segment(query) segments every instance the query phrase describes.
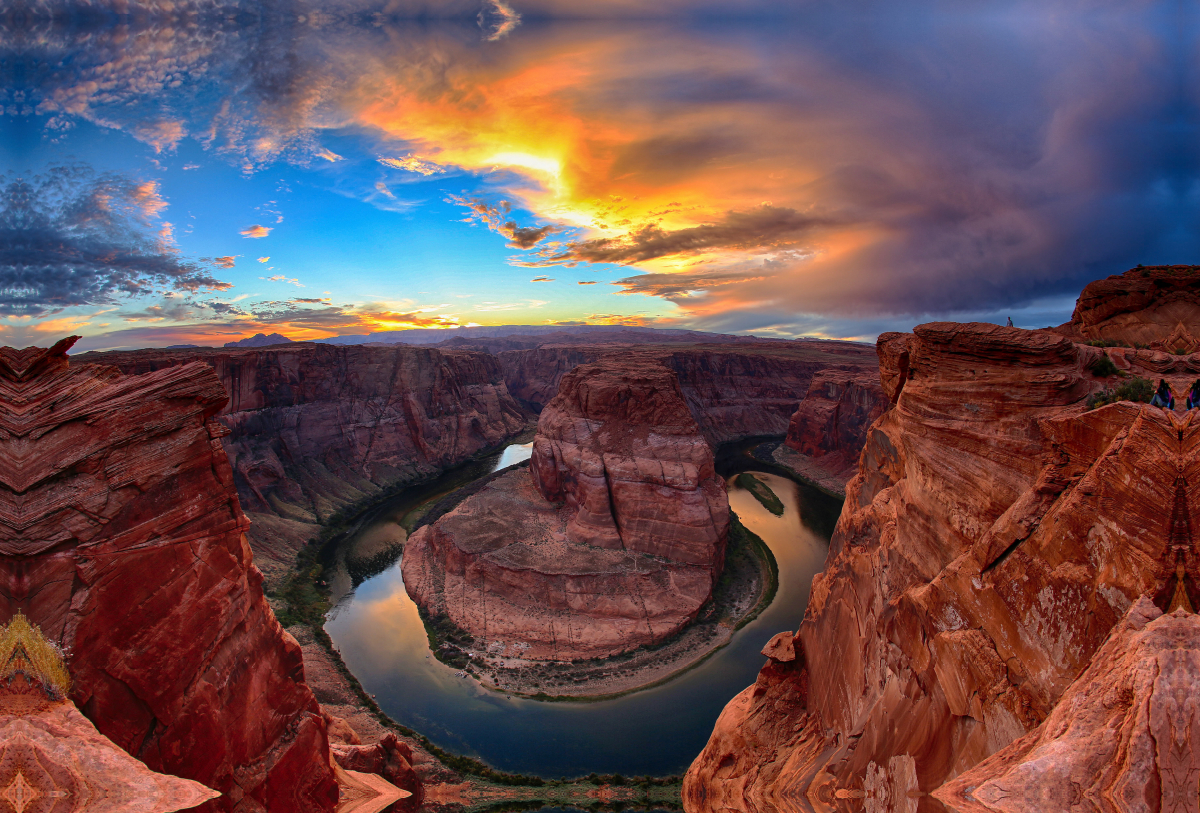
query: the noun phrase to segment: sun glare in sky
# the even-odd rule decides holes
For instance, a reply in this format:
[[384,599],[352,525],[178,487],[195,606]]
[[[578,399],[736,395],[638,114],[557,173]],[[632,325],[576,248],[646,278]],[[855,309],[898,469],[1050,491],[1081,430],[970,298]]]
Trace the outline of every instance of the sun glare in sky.
[[1196,68],[1176,27],[1164,26],[1155,6],[987,3],[964,10],[924,1],[896,9],[744,2],[731,9],[681,0],[646,9],[616,0],[591,4],[453,1],[436,7],[359,2],[267,15],[258,4],[196,0],[130,14],[123,5],[72,21],[73,5],[5,18],[1,26],[39,29],[0,31],[2,195],[0,219],[0,340],[21,346],[80,332],[82,349],[221,343],[263,331],[297,339],[471,324],[628,324],[787,336],[867,338],[934,318],[977,319],[1038,327],[1065,321],[1082,282],[1138,264],[1194,261],[1197,247]]

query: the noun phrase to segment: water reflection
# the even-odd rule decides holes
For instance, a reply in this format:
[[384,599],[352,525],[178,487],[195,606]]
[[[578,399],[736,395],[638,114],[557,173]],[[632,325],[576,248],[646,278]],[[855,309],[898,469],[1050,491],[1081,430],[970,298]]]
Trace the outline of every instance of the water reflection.
[[[363,583],[337,605],[325,626],[349,667],[390,716],[424,734],[440,746],[479,757],[501,769],[553,777],[578,775],[592,772],[661,775],[682,772],[702,748],[721,709],[730,698],[753,681],[764,659],[757,652],[776,631],[797,628],[806,603],[812,576],[822,567],[829,542],[814,531],[805,517],[828,512],[834,502],[822,494],[770,473],[757,474],[785,503],[782,517],[769,514],[748,491],[730,483],[730,502],[746,526],[766,540],[778,560],[781,584],[775,602],[757,619],[735,635],[730,644],[696,668],[664,685],[609,701],[550,703],[509,697],[488,691],[432,658],[417,610],[404,590],[399,563]],[[510,457],[527,456],[527,450],[513,450]]]

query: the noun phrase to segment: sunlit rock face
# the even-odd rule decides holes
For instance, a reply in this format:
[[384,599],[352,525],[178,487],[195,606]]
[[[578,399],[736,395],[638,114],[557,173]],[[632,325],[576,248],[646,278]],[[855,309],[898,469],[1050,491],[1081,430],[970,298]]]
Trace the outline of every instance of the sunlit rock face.
[[497,361],[489,354],[397,346],[367,347],[301,343],[270,349],[236,348],[216,350],[150,350],[83,354],[74,361],[112,363],[127,373],[141,373],[196,361],[211,365],[231,397],[218,418],[230,431],[222,440],[232,465],[238,493],[253,522],[249,534],[256,557],[273,580],[292,566],[297,548],[319,531],[317,523],[341,508],[379,492],[383,488],[439,472],[501,443],[524,428],[530,419],[508,393]]
[[215,373],[203,364],[182,365],[132,377],[106,366],[67,365],[68,339],[51,349],[0,350],[0,622],[21,612],[71,655],[73,686],[69,696],[101,734],[154,770],[192,779],[222,793],[215,809],[331,811],[338,798],[321,710],[304,682],[300,648],[279,626],[267,604],[243,534],[248,524],[239,507],[229,462],[219,439],[229,431],[213,419],[228,399]]
[[[826,570],[817,580],[795,641],[795,661],[769,661],[756,683],[729,704],[684,783],[685,806],[693,813],[711,810],[765,811],[840,808],[908,809],[937,804],[925,796],[967,771],[980,794],[960,785],[938,795],[945,800],[974,792],[968,810],[1048,811],[1032,777],[1070,777],[1096,792],[1084,810],[1154,810],[1176,774],[1194,758],[1188,695],[1200,687],[1188,653],[1200,645],[1191,610],[1200,605],[1195,529],[1200,529],[1200,417],[1181,408],[1200,358],[1148,348],[1096,348],[1067,338],[1077,325],[1036,332],[985,324],[935,323],[880,338],[881,382],[893,406],[873,425],[834,536]],[[1166,378],[1177,394],[1178,412],[1126,401],[1087,411],[1087,395],[1122,379],[1100,379],[1090,370],[1103,352],[1130,374]],[[1141,718],[1174,710],[1163,762],[1145,757],[1142,731],[1165,732],[1165,723]],[[1148,639],[1118,625],[1138,601],[1142,620],[1169,609]],[[1101,673],[1124,669],[1131,694],[1097,688]],[[1103,699],[1104,708],[1085,713],[1063,698]],[[1115,759],[1127,752],[1123,765],[1101,768],[1107,753]],[[1191,272],[1190,291],[1200,291],[1200,273]],[[1178,289],[1166,288],[1163,297],[1179,303]],[[1147,809],[1128,802],[1135,797],[1154,801]],[[1062,764],[1046,767],[1051,751]]]
[[668,638],[693,618],[709,597],[722,567],[730,513],[722,479],[715,474],[713,455],[691,416],[674,373],[660,364],[626,359],[582,365],[564,376],[559,393],[541,413],[530,466],[503,476],[407,541],[403,563],[405,585],[410,595],[432,615],[445,615],[477,638],[519,648],[525,657],[563,659],[605,656]]

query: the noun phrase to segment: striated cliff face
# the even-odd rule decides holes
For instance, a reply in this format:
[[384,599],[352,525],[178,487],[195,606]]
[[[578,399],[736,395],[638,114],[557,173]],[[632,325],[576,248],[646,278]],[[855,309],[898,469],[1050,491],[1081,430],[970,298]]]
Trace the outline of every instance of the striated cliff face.
[[542,412],[530,467],[503,476],[408,541],[403,562],[405,586],[414,600],[433,615],[445,615],[476,637],[533,658],[567,659],[605,656],[667,638],[692,619],[709,597],[722,566],[729,519],[727,498],[709,448],[687,408],[675,374],[660,364],[643,360],[615,359],[578,367],[563,378],[559,393]]
[[1080,296],[1071,322],[1056,329],[1072,337],[1095,340],[1113,340],[1176,352],[1194,352],[1200,348],[1200,296],[1195,284],[1195,278],[1200,266],[1144,266],[1122,274],[1095,281],[1086,286]]
[[82,354],[73,363],[111,362],[125,372],[141,373],[199,360],[212,367],[229,394],[229,403],[219,414],[220,423],[231,431],[222,440],[231,461],[239,495],[253,522],[249,535],[259,561],[273,573],[290,568],[297,548],[317,532],[316,523],[338,509],[395,484],[441,471],[504,441],[527,426],[528,416],[509,394],[495,357],[482,353],[393,346],[385,347],[339,346],[300,343],[276,348],[169,351],[152,350]]
[[785,445],[797,452],[812,458],[823,468],[839,479],[848,482],[857,469],[858,457],[865,443],[868,429],[883,413],[889,402],[880,384],[878,372],[874,370],[823,370],[814,375],[804,399],[790,420]]
[[539,409],[553,398],[564,375],[579,365],[605,358],[629,358],[658,363],[676,373],[683,398],[705,438],[714,446],[722,442],[759,435],[784,435],[798,404],[803,400],[816,373],[826,369],[873,375],[878,366],[875,354],[866,347],[851,343],[806,341],[784,342],[743,342],[706,345],[636,345],[620,348],[591,345],[553,345],[527,350],[504,351],[498,354],[511,394]]
[[137,376],[123,376],[113,367],[69,365],[65,352],[73,338],[49,350],[0,348],[0,619],[22,612],[53,641],[71,652],[72,699],[103,735],[154,770],[192,779],[223,793],[213,809],[331,811],[339,798],[318,703],[305,684],[299,646],[280,627],[267,605],[243,535],[247,525],[233,488],[233,473],[219,439],[229,431],[214,419],[228,397],[210,368],[194,363]]
[[[1112,799],[1166,800],[1169,787],[1193,787],[1190,706],[1182,699],[1200,679],[1189,658],[1200,642],[1191,612],[1200,598],[1195,513],[1200,503],[1200,419],[1125,400],[1088,412],[1086,396],[1121,379],[1102,380],[1090,371],[1103,352],[1130,374],[1167,378],[1180,400],[1199,368],[1197,357],[1149,349],[1089,347],[1053,331],[1030,331],[979,324],[934,323],[880,338],[881,379],[892,406],[872,427],[833,539],[826,571],[817,578],[790,659],[772,653],[757,682],[730,703],[684,782],[685,807],[691,812],[827,809],[934,810],[930,792],[956,810],[1050,811],[1054,793],[1068,793],[1088,810],[1143,810]],[[1167,731],[1162,715],[1172,715],[1173,744],[1148,757],[1145,744]]]

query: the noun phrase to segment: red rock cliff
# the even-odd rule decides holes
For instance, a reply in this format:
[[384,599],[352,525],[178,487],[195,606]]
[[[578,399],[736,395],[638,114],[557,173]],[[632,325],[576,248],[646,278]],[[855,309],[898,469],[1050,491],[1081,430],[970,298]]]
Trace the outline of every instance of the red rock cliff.
[[877,367],[875,355],[866,347],[852,343],[807,341],[744,342],[709,345],[636,345],[616,350],[610,346],[584,345],[552,345],[530,350],[507,351],[497,354],[512,394],[535,406],[546,405],[557,392],[562,377],[574,367],[606,357],[654,360],[676,373],[685,402],[705,438],[714,446],[725,441],[758,435],[784,435],[790,419],[808,391],[814,374],[826,369],[873,374]]
[[822,467],[843,481],[848,481],[857,470],[858,458],[865,443],[868,429],[881,416],[888,404],[876,370],[823,370],[814,375],[804,399],[790,421],[785,443],[789,447],[818,461]]
[[715,474],[713,455],[686,406],[675,374],[657,362],[634,359],[613,359],[577,367],[563,378],[559,393],[542,412],[529,472],[517,469],[409,539],[403,562],[405,585],[413,599],[434,614],[445,614],[477,638],[518,648],[526,657],[563,659],[604,656],[667,638],[691,620],[709,597],[723,561],[730,512],[722,480]]
[[155,770],[195,780],[224,793],[214,809],[314,811],[334,809],[338,798],[324,725],[317,702],[305,684],[299,646],[279,626],[267,605],[243,533],[247,526],[233,486],[233,474],[219,439],[229,431],[213,419],[228,399],[216,375],[203,364],[182,365],[139,376],[123,376],[113,367],[69,365],[65,353],[69,339],[49,350],[0,348],[0,558],[0,623],[21,611],[52,640],[71,651],[72,699],[102,734]]
[[527,415],[508,393],[496,358],[484,353],[393,346],[371,347],[299,343],[275,348],[169,351],[153,350],[83,354],[73,361],[111,363],[133,374],[200,360],[213,368],[231,396],[218,420],[232,431],[224,439],[242,501],[253,521],[249,536],[260,561],[274,573],[290,568],[297,547],[317,532],[315,524],[338,509],[390,486],[455,465],[509,438],[527,425]]
[[[952,783],[937,795],[973,810],[1033,811],[1062,809],[1036,802],[1029,771],[1046,771],[1047,782],[1073,781],[1072,799],[1111,799],[1114,787],[1148,802],[1194,789],[1191,768],[1200,741],[1172,722],[1177,751],[1158,761],[1137,750],[1165,728],[1134,713],[1136,697],[1158,697],[1168,710],[1171,692],[1195,692],[1200,672],[1182,661],[1154,688],[1138,677],[1121,678],[1133,693],[1096,685],[1108,665],[1184,655],[1200,647],[1196,625],[1163,620],[1144,657],[1118,622],[1142,599],[1138,629],[1150,616],[1144,602],[1188,616],[1199,600],[1200,561],[1193,529],[1200,529],[1200,413],[1173,413],[1127,400],[1088,412],[1084,400],[1107,383],[1090,372],[1103,351],[1055,333],[975,324],[933,323],[880,338],[881,378],[895,405],[873,426],[832,542],[827,569],[817,579],[790,659],[772,656],[756,683],[730,703],[684,782],[688,812],[804,810],[810,801],[823,808],[898,810],[935,809],[927,794],[974,767],[968,786],[993,788],[981,796]],[[1180,397],[1200,366],[1199,357],[1117,347],[1107,351],[1117,366],[1135,374],[1166,377]],[[1081,705],[1102,696],[1107,710],[1083,713]],[[1096,803],[1095,810],[1144,809]],[[1031,762],[1053,752],[1060,763]]]

